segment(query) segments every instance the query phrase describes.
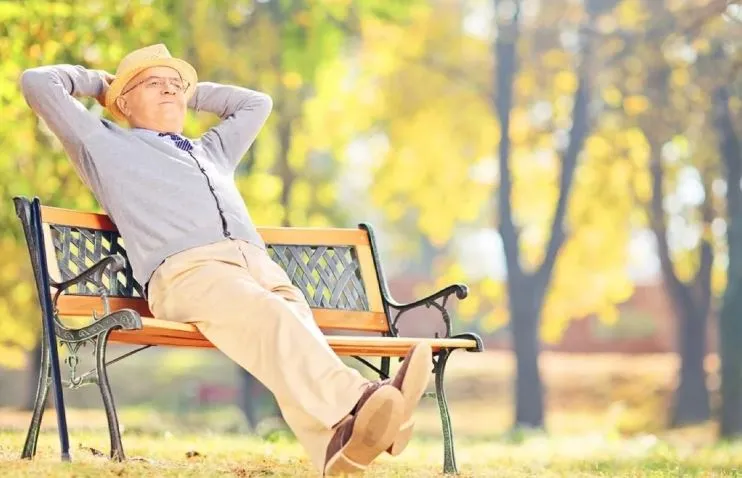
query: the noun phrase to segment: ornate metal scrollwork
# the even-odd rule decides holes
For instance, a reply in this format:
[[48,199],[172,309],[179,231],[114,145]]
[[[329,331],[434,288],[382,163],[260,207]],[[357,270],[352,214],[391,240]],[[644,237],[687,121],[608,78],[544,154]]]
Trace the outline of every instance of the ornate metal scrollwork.
[[107,334],[112,330],[120,329],[127,330],[136,330],[142,327],[141,319],[137,313],[126,309],[122,309],[103,316],[87,326],[79,329],[69,329],[65,327],[57,320],[55,330],[59,342],[66,346],[69,352],[65,362],[70,369],[69,380],[65,381],[65,385],[71,389],[76,389],[89,384],[98,384],[98,378],[95,369],[77,376],[77,370],[80,360],[80,349],[85,347],[87,343],[91,343],[93,347],[93,355],[97,354],[98,343],[103,335]]
[[[397,325],[402,315],[405,313],[420,307],[430,308],[434,308],[441,313],[441,317],[445,326],[445,337],[451,337],[452,333],[452,322],[446,306],[449,299],[452,295],[456,295],[460,299],[466,298],[467,290],[464,286],[458,285],[452,285],[426,297],[407,304],[401,304],[389,299],[387,302],[391,310],[396,312],[391,321],[391,330],[394,336],[398,335],[398,330]],[[436,332],[435,339],[441,336]]]

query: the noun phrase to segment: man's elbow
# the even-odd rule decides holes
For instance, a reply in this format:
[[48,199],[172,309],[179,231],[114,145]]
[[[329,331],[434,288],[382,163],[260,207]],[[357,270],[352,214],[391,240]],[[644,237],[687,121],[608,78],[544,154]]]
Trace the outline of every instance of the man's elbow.
[[262,93],[261,96],[261,106],[267,117],[272,112],[273,106],[273,101],[271,96],[266,93]]
[[31,68],[25,70],[21,75],[19,80],[21,91],[26,98],[43,88],[49,81],[49,75],[40,68]]

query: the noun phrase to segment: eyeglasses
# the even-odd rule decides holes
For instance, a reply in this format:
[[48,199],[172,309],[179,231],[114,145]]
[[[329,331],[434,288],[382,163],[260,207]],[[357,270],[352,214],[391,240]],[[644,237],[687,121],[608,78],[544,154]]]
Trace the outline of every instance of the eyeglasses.
[[121,94],[124,95],[141,85],[148,89],[162,89],[167,85],[179,92],[183,92],[187,90],[190,85],[190,83],[179,78],[171,78],[157,77],[153,76],[145,79],[129,88]]

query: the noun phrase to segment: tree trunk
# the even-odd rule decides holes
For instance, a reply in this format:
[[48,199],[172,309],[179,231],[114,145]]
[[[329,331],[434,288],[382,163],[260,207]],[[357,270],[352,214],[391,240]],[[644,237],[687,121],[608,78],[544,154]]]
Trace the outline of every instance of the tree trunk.
[[[662,145],[671,139],[674,133],[672,125],[666,125],[661,112],[670,107],[669,92],[671,88],[670,79],[672,70],[659,47],[653,51],[655,67],[648,73],[649,94],[651,103],[655,106],[654,113],[641,121],[642,128],[651,145],[652,196],[649,209],[652,229],[657,240],[659,257],[664,284],[673,308],[675,321],[677,325],[677,349],[680,359],[677,384],[668,421],[670,428],[704,422],[710,419],[710,402],[703,362],[706,354],[707,318],[710,309],[711,291],[711,271],[714,259],[713,245],[704,238],[698,248],[699,267],[693,279],[688,283],[681,281],[675,269],[669,246],[666,222],[664,183],[665,172],[662,157]],[[709,229],[714,218],[713,197],[709,180],[704,180],[705,199],[701,206],[702,226]],[[654,5],[656,15],[663,16],[668,14],[662,1]],[[702,169],[700,173],[705,179],[711,173]]]
[[[544,420],[543,386],[538,362],[540,349],[537,312],[524,303],[513,304],[512,310],[511,325],[513,344],[516,362],[515,412],[515,428],[544,428]],[[516,300],[527,302],[527,297]]]
[[742,332],[742,283],[738,278],[728,285],[720,315],[721,401],[719,432],[722,438],[730,438],[742,436],[742,348],[739,343]]
[[[740,191],[740,180],[742,176],[742,151],[733,124],[729,107],[729,93],[723,85],[714,92],[715,124],[719,141],[719,149],[726,169],[727,179],[727,237],[729,261],[727,269],[727,286],[725,291],[719,320],[721,371],[721,403],[719,433],[722,438],[729,438],[742,435],[742,348],[739,343],[742,332],[742,201]],[[718,54],[723,55],[722,50],[718,48]]]
[[[510,318],[516,362],[515,404],[516,408],[515,427],[544,428],[543,388],[538,361],[540,349],[539,332],[540,316],[558,255],[566,239],[565,220],[579,154],[589,133],[590,71],[589,67],[592,56],[590,41],[583,40],[582,57],[577,72],[579,80],[574,96],[574,104],[568,145],[561,157],[561,170],[559,180],[559,193],[542,264],[533,272],[525,272],[520,255],[519,234],[520,228],[512,209],[512,197],[513,181],[510,169],[510,115],[514,101],[514,81],[518,68],[517,44],[519,36],[521,1],[516,1],[512,17],[508,19],[510,8],[498,18],[498,37],[491,47],[496,66],[493,85],[492,109],[499,122],[501,131],[498,149],[500,183],[497,194],[499,231],[501,236],[507,265]],[[496,12],[500,6],[500,1],[494,0]]]
[[670,423],[670,427],[676,427],[704,422],[710,419],[710,403],[708,390],[706,384],[706,375],[704,367],[704,360],[706,353],[707,329],[707,317],[705,313],[692,309],[687,310],[678,317],[678,322],[680,326],[679,335],[679,346],[680,362],[679,382],[675,392],[674,401]]

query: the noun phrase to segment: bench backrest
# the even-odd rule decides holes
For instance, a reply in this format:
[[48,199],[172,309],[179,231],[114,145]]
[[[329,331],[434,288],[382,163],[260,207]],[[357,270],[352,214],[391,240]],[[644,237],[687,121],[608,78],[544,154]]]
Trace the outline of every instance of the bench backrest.
[[[376,261],[370,227],[362,224],[358,229],[344,228],[302,228],[282,227],[258,229],[266,244],[271,258],[283,268],[296,286],[302,291],[313,311],[316,321],[321,329],[389,332],[389,324],[382,299],[379,277],[380,273]],[[107,215],[39,205],[44,248],[49,278],[56,282],[68,280],[107,256],[117,254],[127,259],[125,269],[116,273],[106,273],[103,278],[111,309],[129,308],[135,310],[145,317],[152,317],[140,285],[133,277],[124,242]],[[90,316],[94,310],[101,314],[103,307],[97,288],[92,282],[70,288],[57,302],[58,316]],[[19,212],[28,240],[33,221]]]

